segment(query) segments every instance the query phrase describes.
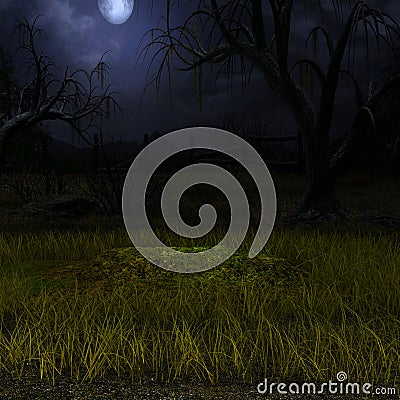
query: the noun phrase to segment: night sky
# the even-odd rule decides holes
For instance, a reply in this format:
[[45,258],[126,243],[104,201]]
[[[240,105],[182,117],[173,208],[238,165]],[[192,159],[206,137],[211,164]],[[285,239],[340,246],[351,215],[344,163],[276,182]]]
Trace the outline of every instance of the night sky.
[[[136,65],[136,55],[140,39],[147,30],[156,26],[161,16],[165,15],[165,1],[154,1],[152,6],[146,1],[135,2],[134,12],[129,20],[121,25],[112,25],[102,18],[96,0],[0,0],[0,46],[6,49],[15,49],[19,42],[10,40],[10,33],[17,18],[25,17],[31,20],[40,13],[44,15],[39,24],[46,31],[48,38],[41,40],[40,45],[62,71],[67,64],[73,69],[81,67],[91,69],[105,51],[110,51],[106,59],[114,68],[112,75],[116,90],[122,93],[118,99],[128,115],[114,131],[115,136],[127,140],[141,140],[144,133],[151,133],[157,130],[163,133],[189,126],[217,126],[220,115],[229,114],[239,115],[269,124],[272,130],[290,134],[295,128],[290,112],[282,102],[271,95],[268,88],[260,74],[254,73],[250,86],[242,93],[240,73],[234,77],[232,89],[227,84],[226,79],[222,78],[211,88],[211,73],[206,75],[204,104],[203,111],[199,108],[198,100],[192,89],[193,85],[190,73],[174,72],[171,91],[165,79],[157,100],[155,88],[150,88],[142,98],[148,64]],[[305,39],[311,27],[319,23],[314,3],[310,0],[310,9],[306,16],[300,1],[296,0],[292,29],[292,48],[293,60],[302,55],[309,55],[311,50],[304,51]],[[341,135],[351,122],[350,117],[354,102],[353,91],[348,87],[339,92],[336,113],[341,118],[336,118],[337,123],[334,128],[337,135]],[[372,79],[382,82],[382,70],[388,63],[385,53],[379,55],[372,49]],[[400,21],[400,0],[375,0],[370,2]],[[358,44],[356,63],[364,89],[368,87],[365,70],[365,53]],[[174,15],[175,22],[181,21],[187,10],[195,7],[198,1],[186,1],[181,9],[177,9]],[[70,128],[52,127],[53,135],[58,139],[71,141]],[[325,20],[335,34],[333,13],[327,5],[331,2],[326,0]],[[17,70],[19,78],[24,80],[23,67]]]

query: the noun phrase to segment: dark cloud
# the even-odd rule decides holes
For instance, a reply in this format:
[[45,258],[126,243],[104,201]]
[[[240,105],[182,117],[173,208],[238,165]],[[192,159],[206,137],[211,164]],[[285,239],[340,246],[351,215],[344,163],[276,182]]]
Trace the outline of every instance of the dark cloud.
[[[289,131],[296,128],[289,111],[281,101],[272,96],[262,76],[255,70],[251,84],[242,92],[241,87],[241,76],[239,70],[233,77],[233,83],[231,88],[224,76],[212,87],[213,73],[207,68],[204,96],[204,108],[200,112],[198,100],[193,92],[193,83],[190,74],[172,72],[172,88],[165,79],[158,97],[153,87],[142,96],[146,78],[147,64],[135,66],[137,60],[135,56],[140,39],[147,30],[156,26],[161,16],[165,14],[165,1],[153,2],[153,6],[142,0],[136,5],[132,17],[124,25],[111,25],[101,17],[96,1],[66,0],[35,0],[28,2],[24,0],[0,0],[0,16],[2,21],[0,28],[1,46],[11,48],[18,43],[9,41],[9,34],[17,18],[26,17],[30,20],[39,14],[45,15],[39,22],[47,33],[48,38],[41,41],[42,47],[54,60],[61,70],[68,64],[72,68],[92,68],[102,55],[107,52],[106,58],[114,68],[112,74],[117,90],[121,92],[121,103],[130,116],[115,129],[117,135],[127,139],[140,139],[144,133],[150,133],[156,130],[166,132],[186,126],[203,125],[215,125],[219,115],[226,113],[268,120],[273,125],[282,125]],[[312,56],[311,48],[305,49],[304,45],[309,30],[320,22],[318,9],[310,3],[307,13],[302,2],[296,2],[292,24],[291,62],[306,55]],[[338,132],[350,121],[351,101],[353,94],[352,89],[346,88],[339,92],[336,112],[341,116]],[[371,78],[381,79],[381,72],[386,61],[373,47],[371,53]],[[400,7],[398,0],[375,0],[371,2],[399,19]],[[364,86],[368,86],[363,48],[360,43],[357,48],[356,72],[360,72]],[[334,14],[329,1],[323,1],[324,21],[337,35]],[[196,1],[189,1],[173,16],[178,23],[191,7],[195,6]],[[57,133],[65,139],[69,138],[69,129],[57,128]],[[322,39],[318,43],[319,53],[323,56],[324,49]],[[266,20],[267,31],[271,31],[270,20]]]

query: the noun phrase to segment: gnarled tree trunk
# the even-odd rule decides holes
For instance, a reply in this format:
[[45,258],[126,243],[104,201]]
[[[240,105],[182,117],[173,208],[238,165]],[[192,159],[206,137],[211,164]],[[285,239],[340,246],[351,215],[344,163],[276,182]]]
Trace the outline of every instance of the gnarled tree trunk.
[[[172,57],[177,61],[176,69],[183,71],[196,71],[204,64],[220,64],[223,71],[231,75],[237,72],[232,67],[234,57],[238,57],[243,67],[242,73],[247,79],[244,60],[260,71],[274,94],[284,99],[295,119],[302,134],[307,177],[307,188],[300,212],[323,215],[341,214],[340,205],[335,192],[335,180],[343,170],[357,138],[362,131],[357,125],[362,109],[366,110],[372,122],[375,98],[364,100],[361,88],[353,74],[342,66],[346,50],[354,51],[352,44],[356,36],[359,24],[364,26],[366,50],[368,55],[368,36],[373,36],[378,42],[382,40],[390,46],[392,35],[399,33],[400,27],[390,16],[369,5],[363,0],[356,0],[349,2],[348,14],[341,22],[336,42],[324,26],[320,25],[311,30],[306,43],[313,38],[315,51],[313,58],[301,58],[292,66],[289,57],[294,0],[271,0],[263,2],[259,0],[235,0],[229,1],[203,0],[198,3],[198,9],[189,15],[183,24],[173,27],[171,20],[171,9],[173,2],[167,1],[166,25],[164,29],[159,27],[148,32],[152,39],[140,53],[145,57],[150,47],[157,45],[157,55],[162,56],[160,64],[149,82],[155,82],[158,88],[164,68],[170,69]],[[353,128],[336,154],[330,154],[329,140],[340,73],[346,74],[354,84],[358,108]],[[315,95],[308,87],[297,80],[293,72],[297,66],[305,66],[319,82],[319,92]],[[318,63],[316,56],[318,34],[322,34],[328,55],[328,62]],[[265,19],[268,8],[274,35],[267,39]],[[375,99],[379,99],[393,83],[383,87]],[[322,0],[316,0],[315,4],[322,10]],[[150,65],[158,58],[153,56]],[[381,31],[372,27],[379,27],[383,27]]]
[[303,144],[307,184],[305,194],[298,211],[299,215],[310,211],[318,215],[335,215],[341,213],[341,206],[335,191],[335,186],[336,176],[333,171],[330,164],[331,156],[329,143],[326,135],[314,131],[312,135],[303,135]]

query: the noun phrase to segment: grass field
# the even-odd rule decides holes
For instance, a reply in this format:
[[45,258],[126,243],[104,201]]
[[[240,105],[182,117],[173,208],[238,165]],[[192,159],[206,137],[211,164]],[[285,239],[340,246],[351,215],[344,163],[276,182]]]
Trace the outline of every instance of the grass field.
[[[134,382],[149,377],[162,381],[196,378],[214,383],[226,378],[248,383],[261,382],[265,377],[276,380],[326,382],[335,378],[338,371],[345,371],[352,382],[367,382],[400,388],[400,273],[400,247],[399,232],[351,221],[341,225],[312,227],[284,227],[279,222],[262,254],[252,260],[246,259],[245,252],[251,242],[252,232],[236,256],[213,270],[198,274],[182,275],[164,271],[146,262],[133,250],[126,249],[131,245],[120,219],[94,218],[75,222],[67,221],[46,225],[46,221],[6,220],[0,238],[0,370],[22,377],[29,371],[39,378],[56,381],[59,376],[67,376],[80,381],[91,381],[106,376],[111,371],[117,374],[128,374]],[[358,186],[348,177],[339,186],[347,208],[355,214],[369,210],[372,214],[386,211],[396,213],[400,204],[396,181],[384,191],[380,181]],[[289,186],[290,179],[281,179],[277,199],[282,208],[292,206],[298,189]],[[169,245],[177,246],[183,250],[194,246],[191,240],[179,240],[163,230],[159,236]],[[208,247],[221,238],[219,232],[195,245]]]

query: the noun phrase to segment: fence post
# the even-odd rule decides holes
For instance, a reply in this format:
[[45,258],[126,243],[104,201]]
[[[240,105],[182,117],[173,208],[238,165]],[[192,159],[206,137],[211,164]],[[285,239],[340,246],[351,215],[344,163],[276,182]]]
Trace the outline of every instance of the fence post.
[[45,177],[45,195],[50,194],[51,189],[50,178],[50,171],[49,158],[48,143],[48,139],[49,139],[46,133],[42,133],[40,139],[41,139],[42,155],[42,169],[44,173]]
[[93,141],[93,161],[94,171],[97,172],[99,167],[98,158],[99,160],[98,152],[99,154],[99,134],[94,134]]
[[298,146],[298,161],[300,173],[304,171],[304,152],[303,141],[303,137],[302,133],[300,129],[298,129],[298,142],[297,140]]

